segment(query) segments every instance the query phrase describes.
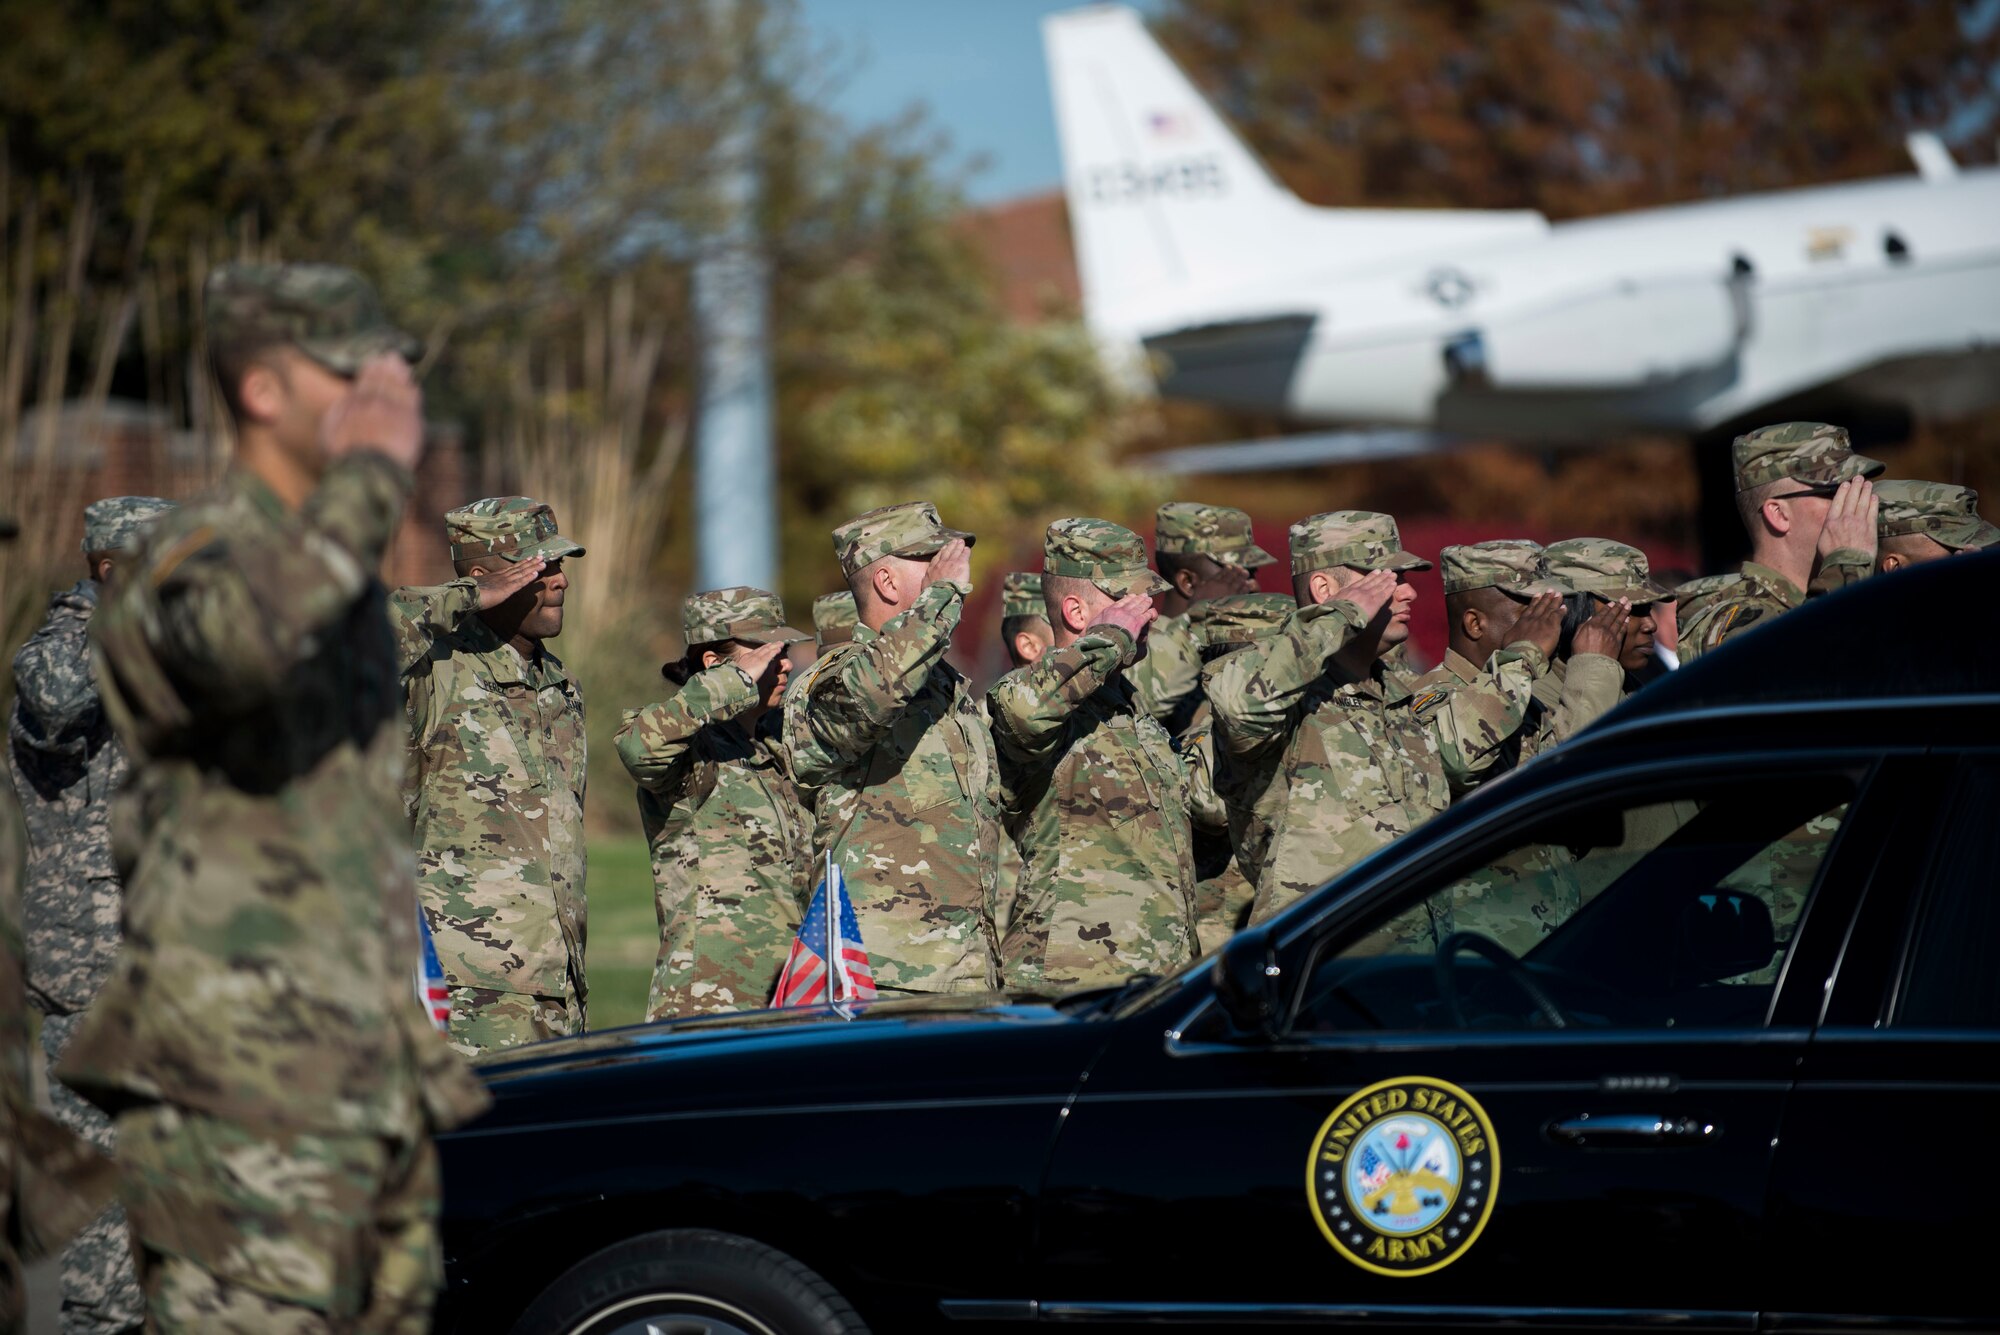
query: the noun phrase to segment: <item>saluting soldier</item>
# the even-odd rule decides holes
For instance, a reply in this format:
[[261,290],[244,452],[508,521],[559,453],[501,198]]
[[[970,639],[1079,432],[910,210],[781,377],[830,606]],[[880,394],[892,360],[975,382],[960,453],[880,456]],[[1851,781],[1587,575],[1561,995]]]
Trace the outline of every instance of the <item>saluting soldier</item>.
[[459,1125],[486,1105],[487,1094],[431,1027],[413,995],[419,922],[407,826],[398,802],[404,732],[394,648],[378,569],[408,495],[422,444],[421,396],[403,357],[415,344],[387,323],[371,286],[350,270],[318,265],[224,265],[206,285],[207,340],[223,399],[236,424],[235,467],[215,490],[160,518],[93,618],[98,689],[132,761],[114,818],[128,937],[55,1074],[115,1117],[121,1186],[151,1330],[423,1331],[440,1279],[436,1131]]
[[1541,546],[1527,540],[1499,540],[1445,548],[1439,553],[1449,642],[1444,660],[1410,687],[1420,700],[1436,690],[1446,693],[1429,718],[1452,795],[1462,795],[1496,772],[1504,772],[1519,755],[1519,735],[1535,708],[1535,688],[1551,671],[1564,613],[1562,591],[1543,573]]
[[450,1039],[466,1056],[587,1030],[587,908],[583,807],[588,770],[582,690],[546,643],[562,632],[568,561],[584,555],[584,546],[560,532],[552,508],[529,497],[486,498],[446,514],[445,525],[457,579],[439,587],[398,589],[392,603],[409,725],[409,761],[404,798],[417,835],[420,892],[451,999]]
[[992,915],[1003,830],[998,767],[980,702],[961,673],[944,659],[971,590],[968,534],[944,527],[930,503],[911,502],[870,511],[834,530],[834,548],[857,603],[858,623],[852,641],[829,646],[811,668],[790,681],[784,701],[784,734],[796,777],[813,798],[815,866],[828,850],[843,872],[879,992],[968,992],[997,986]]
[[[1194,895],[1199,954],[1212,954],[1245,922],[1256,888],[1244,867],[1258,864],[1268,843],[1268,831],[1262,831],[1254,850],[1247,847],[1255,816],[1255,804],[1269,775],[1247,770],[1216,745],[1214,711],[1204,689],[1196,691],[1194,710],[1173,744],[1187,772],[1197,882]],[[1204,681],[1220,659],[1277,631],[1297,605],[1289,595],[1253,591],[1202,601],[1191,606],[1188,616],[1201,645]]]
[[1372,851],[1394,840],[1448,805],[1449,793],[1428,717],[1444,700],[1440,691],[1422,702],[1382,663],[1382,653],[1406,639],[1415,592],[1404,576],[1431,563],[1404,549],[1393,517],[1373,512],[1339,511],[1312,516],[1292,526],[1290,538],[1296,609],[1280,632],[1225,659],[1210,682],[1210,692],[1229,752],[1256,763],[1259,751],[1282,747],[1279,802],[1267,861],[1259,877],[1252,922],[1268,918]]
[[[110,800],[128,773],[127,757],[99,700],[91,667],[89,625],[100,596],[121,573],[149,523],[174,507],[159,497],[125,496],[98,500],[84,508],[86,577],[52,599],[46,620],[13,659],[17,695],[9,726],[14,778],[28,829],[28,873],[24,901],[30,1003],[42,1014],[40,1045],[47,1065],[54,1065],[110,969],[121,939],[121,895],[109,837]],[[114,1206],[73,1241],[61,1259],[66,1330],[85,1333],[136,1330],[145,1313],[122,1212]],[[56,1118],[103,1151],[113,1148],[109,1118],[64,1086],[51,1081],[49,1092]]]
[[1978,493],[1970,488],[1922,481],[1885,481],[1874,485],[1879,505],[1877,570],[1885,573],[1964,552],[1988,549],[2000,544],[2000,530],[1977,513]]
[[1195,706],[1201,671],[1200,644],[1190,624],[1190,608],[1203,601],[1254,590],[1257,570],[1277,560],[1254,542],[1250,517],[1238,508],[1190,502],[1167,502],[1157,509],[1155,546],[1160,573],[1169,586],[1158,601],[1160,617],[1149,632],[1148,654],[1131,670],[1130,678],[1143,708],[1175,734],[1184,727]]
[[1005,675],[988,693],[988,706],[1025,865],[1001,951],[1005,980],[1013,987],[1047,989],[1114,983],[1136,972],[1167,973],[1184,965],[1193,956],[1193,863],[1185,774],[1164,728],[1141,709],[1124,671],[1143,654],[1147,628],[1157,615],[1151,599],[1167,587],[1148,564],[1144,543],[1135,533],[1101,519],[1060,519],[1047,529],[1042,593],[1055,644],[1037,663]]
[[1853,453],[1845,429],[1817,422],[1793,422],[1759,428],[1734,439],[1732,450],[1738,510],[1751,539],[1752,555],[1734,576],[1709,577],[1682,587],[1678,611],[1679,657],[1685,663],[1741,632],[1821,594],[1868,575],[1874,566],[1877,544],[1877,503],[1869,480],[1885,470],[1881,462]]
[[619,756],[639,786],[639,806],[651,853],[660,946],[648,1000],[648,1021],[705,1013],[758,1009],[768,1004],[811,893],[812,818],[799,795],[782,739],[782,697],[788,681],[790,646],[812,637],[785,624],[781,599],[765,590],[740,586],[692,594],[683,605],[685,656],[661,670],[678,688],[669,699],[627,713],[615,740]]

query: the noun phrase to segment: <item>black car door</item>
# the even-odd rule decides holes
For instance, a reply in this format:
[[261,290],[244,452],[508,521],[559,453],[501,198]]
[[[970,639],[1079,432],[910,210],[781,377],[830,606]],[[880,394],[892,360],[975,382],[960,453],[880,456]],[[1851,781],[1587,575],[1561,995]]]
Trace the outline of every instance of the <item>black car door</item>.
[[2000,1300],[1989,1283],[1966,1282],[1996,1233],[2000,1163],[1991,1146],[2000,1118],[2000,753],[1929,756],[1898,777],[1916,817],[1903,823],[1861,910],[1784,1119],[1770,1199],[1774,1230],[1768,1324],[1774,1329],[1935,1328],[2000,1329]]
[[1063,1123],[1043,1197],[1036,1293],[1043,1318],[1363,1323],[1548,1321],[1748,1329],[1754,1322],[1767,1171],[1785,1095],[1810,1031],[1794,995],[1818,1003],[1825,960],[1848,923],[1844,907],[1822,922],[1807,900],[1866,876],[1880,834],[1870,813],[1872,756],[1831,754],[1809,761],[1727,757],[1521,785],[1517,799],[1455,840],[1374,858],[1275,927],[1270,967],[1291,984],[1275,1034],[1239,1033],[1211,995],[1188,1014],[1140,1018],[1092,1071]]

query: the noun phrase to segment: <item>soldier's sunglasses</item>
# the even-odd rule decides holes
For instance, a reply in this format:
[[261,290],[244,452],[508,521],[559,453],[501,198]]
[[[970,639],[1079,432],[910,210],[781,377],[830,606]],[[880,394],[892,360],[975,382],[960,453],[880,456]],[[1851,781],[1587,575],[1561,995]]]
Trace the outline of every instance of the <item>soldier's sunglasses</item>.
[[1810,497],[1830,498],[1839,492],[1840,483],[1811,485],[1795,492],[1772,494],[1767,500],[1787,499],[1812,496]]

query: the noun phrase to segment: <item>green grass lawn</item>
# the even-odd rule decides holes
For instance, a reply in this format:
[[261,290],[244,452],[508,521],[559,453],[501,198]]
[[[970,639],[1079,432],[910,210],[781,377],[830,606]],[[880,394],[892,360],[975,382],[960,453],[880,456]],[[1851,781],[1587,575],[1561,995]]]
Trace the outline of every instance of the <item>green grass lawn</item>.
[[642,836],[605,836],[591,839],[588,850],[587,890],[589,909],[589,937],[587,961],[590,1028],[595,1031],[641,1022],[644,1018],[648,987],[659,944],[647,847]]

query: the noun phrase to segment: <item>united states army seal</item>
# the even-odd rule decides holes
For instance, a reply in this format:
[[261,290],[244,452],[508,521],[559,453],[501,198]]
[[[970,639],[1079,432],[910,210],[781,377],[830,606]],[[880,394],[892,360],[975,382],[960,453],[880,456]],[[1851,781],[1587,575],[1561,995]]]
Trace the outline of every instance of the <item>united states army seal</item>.
[[1430,1274],[1452,1263],[1477,1240],[1493,1210],[1500,1174],[1499,1147],[1489,1117],[1470,1095],[1450,1083],[1426,1077],[1399,1077],[1364,1087],[1342,1102],[1322,1124],[1313,1141],[1307,1168],[1307,1192],[1318,1228],[1341,1256],[1370,1272],[1397,1277]]

